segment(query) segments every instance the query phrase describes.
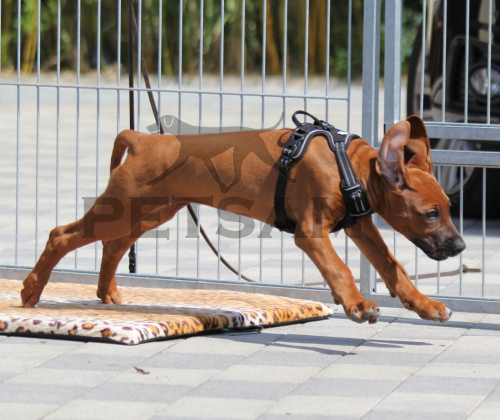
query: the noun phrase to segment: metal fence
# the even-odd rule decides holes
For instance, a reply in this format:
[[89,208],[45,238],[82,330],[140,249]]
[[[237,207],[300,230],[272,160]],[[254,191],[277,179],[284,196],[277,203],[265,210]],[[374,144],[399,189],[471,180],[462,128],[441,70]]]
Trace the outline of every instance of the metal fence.
[[[422,265],[431,268],[430,261],[415,247],[414,262],[415,284],[427,294],[434,295],[459,310],[500,312],[500,290],[498,284],[498,267],[496,263],[498,247],[498,207],[494,208],[495,214],[486,214],[488,201],[498,202],[498,193],[487,186],[495,180],[487,180],[487,175],[498,176],[497,172],[488,173],[489,168],[500,168],[500,153],[486,150],[499,150],[494,142],[500,141],[500,127],[496,110],[492,106],[493,89],[496,85],[495,59],[497,47],[492,41],[494,12],[497,2],[490,0],[472,2],[474,14],[471,14],[471,0],[456,2],[424,0],[422,12],[423,18],[420,32],[415,44],[420,43],[421,53],[413,63],[415,68],[410,70],[408,92],[415,104],[413,112],[424,118],[430,139],[434,138],[438,148],[445,149],[431,151],[437,179],[446,187],[446,181],[456,186],[454,193],[459,209],[456,221],[457,228],[466,241],[468,249],[457,257],[444,262],[434,263],[436,274],[429,279],[421,279]],[[401,66],[401,36],[403,5],[400,0],[385,0],[385,79],[384,126],[386,130],[401,118],[402,89]],[[380,1],[365,3],[365,26],[377,39],[380,34]],[[367,269],[369,280],[362,285],[364,294],[384,304],[390,304],[390,299],[377,284],[374,272]],[[483,66],[486,74],[486,94],[481,98],[470,86],[473,70]],[[477,207],[476,218],[464,219],[464,181],[476,181],[472,186],[481,193],[467,198],[465,205]],[[462,17],[450,28],[448,22],[450,10]],[[483,58],[470,54],[473,47],[486,50]],[[459,267],[458,273],[446,279],[442,272]],[[465,262],[478,271],[465,273],[461,268]],[[394,254],[398,254],[399,243],[394,232]],[[377,57],[378,39],[372,45]],[[413,69],[415,77],[413,93],[411,75]],[[370,21],[368,15],[377,17]],[[373,73],[378,70],[374,64]]]
[[[120,52],[127,43],[122,35],[121,13],[127,13],[126,1],[117,0],[119,12],[115,22],[106,22],[107,26],[116,25],[118,43],[117,47],[116,68],[101,70],[101,2],[97,1],[97,65],[95,73],[81,73],[81,9],[90,6],[78,0],[76,23],[77,74],[61,73],[60,32],[61,4],[58,0],[57,69],[55,75],[42,72],[40,66],[40,12],[38,18],[36,76],[26,76],[21,73],[21,24],[17,33],[17,59],[15,72],[0,75],[0,125],[3,131],[1,162],[3,204],[0,208],[3,222],[0,226],[0,275],[13,278],[28,271],[38,258],[50,231],[55,226],[71,222],[84,215],[84,199],[98,196],[107,184],[109,159],[114,138],[119,131],[128,127],[128,92],[134,92],[136,130],[143,131],[154,122],[143,81],[141,66],[142,1],[135,2],[138,22],[135,87],[129,88],[122,73]],[[196,126],[233,126],[258,128],[272,126],[284,112],[284,125],[289,125],[291,114],[298,109],[305,109],[347,130],[358,133],[376,147],[383,127],[379,120],[379,96],[381,0],[366,1],[364,6],[363,67],[363,88],[351,82],[352,0],[349,1],[349,29],[345,35],[348,45],[348,78],[345,84],[333,83],[330,77],[331,3],[327,1],[326,69],[324,78],[311,78],[308,73],[309,1],[305,0],[305,14],[297,24],[305,25],[304,64],[300,77],[290,77],[287,56],[290,31],[287,0],[283,2],[282,77],[266,77],[267,0],[263,0],[262,67],[260,76],[245,73],[245,4],[242,0],[240,75],[226,75],[222,64],[218,75],[205,73],[203,65],[204,0],[199,1],[200,12],[199,64],[197,74],[184,74],[181,63],[183,51],[183,0],[179,0],[178,75],[174,78],[158,77],[162,72],[162,56],[158,54],[158,69],[148,69],[153,75],[153,91],[160,115],[173,115]],[[231,217],[208,207],[198,206],[199,224],[193,224],[185,210],[150,236],[139,239],[137,253],[137,274],[127,276],[128,262],[123,260],[119,267],[120,283],[133,277],[142,277],[145,286],[163,283],[180,287],[193,281],[200,287],[242,288],[331,301],[330,293],[317,269],[307,256],[295,247],[292,236],[272,229],[269,239],[260,233],[267,228],[243,216]],[[482,294],[468,294],[462,273],[444,282],[439,274],[431,280],[418,279],[423,270],[436,271],[403,237],[393,232],[377,218],[377,223],[397,256],[416,277],[415,282],[424,292],[442,294],[442,300],[453,303],[454,309],[499,312],[499,292],[489,293],[486,250],[488,221],[483,210],[482,225]],[[401,0],[386,0],[385,25],[385,57],[384,122],[386,129],[401,118]],[[330,235],[334,246],[358,280],[362,293],[383,304],[394,304],[378,282],[373,269],[345,235]],[[52,277],[60,279],[89,277],[93,283],[100,264],[101,244],[94,244],[71,253],[60,262]],[[488,99],[488,124],[436,122],[427,122],[430,136],[440,138],[499,140],[500,136],[489,118],[491,107]],[[434,164],[467,167],[494,167],[500,164],[499,153],[489,152],[435,151],[433,155]],[[226,259],[239,270],[239,276],[230,272],[212,252],[200,236],[201,224]],[[158,5],[159,27],[158,52],[161,48],[162,1]],[[220,35],[220,62],[224,63],[224,29]],[[448,292],[447,286],[456,284],[460,286],[457,293]],[[455,267],[463,262],[461,256],[448,262]],[[242,278],[241,273],[257,281],[250,285]],[[461,231],[465,231],[462,211],[458,221]],[[18,0],[18,22],[21,22],[22,2]],[[224,22],[225,4],[222,0],[220,21]],[[427,16],[428,8],[424,1],[423,15]],[[431,292],[429,281],[437,283]],[[491,12],[489,45],[491,51]]]

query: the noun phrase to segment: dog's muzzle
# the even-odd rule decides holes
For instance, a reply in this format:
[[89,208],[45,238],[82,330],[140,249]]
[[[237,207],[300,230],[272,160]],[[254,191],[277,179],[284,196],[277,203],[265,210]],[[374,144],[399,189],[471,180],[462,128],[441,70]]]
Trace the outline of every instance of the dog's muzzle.
[[416,239],[412,241],[419,248],[430,258],[437,261],[441,261],[446,259],[450,257],[454,257],[463,251],[466,247],[464,240],[459,236],[451,237],[446,240],[435,247],[433,247],[420,239]]

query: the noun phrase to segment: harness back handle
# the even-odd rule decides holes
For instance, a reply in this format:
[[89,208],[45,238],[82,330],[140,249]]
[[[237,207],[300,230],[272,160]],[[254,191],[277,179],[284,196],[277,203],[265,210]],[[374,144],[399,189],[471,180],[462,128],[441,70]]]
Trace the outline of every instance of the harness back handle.
[[320,125],[318,126],[324,127],[323,122],[316,117],[305,111],[301,110],[299,110],[294,113],[292,117],[292,120],[297,127],[301,127],[303,124],[299,122],[299,121],[296,116],[298,114],[306,115],[307,116],[314,120],[315,125]]

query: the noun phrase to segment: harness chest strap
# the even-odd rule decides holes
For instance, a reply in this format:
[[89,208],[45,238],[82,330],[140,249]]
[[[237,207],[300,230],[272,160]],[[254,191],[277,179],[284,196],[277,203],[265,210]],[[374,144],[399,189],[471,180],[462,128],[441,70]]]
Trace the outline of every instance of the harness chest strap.
[[[340,188],[344,198],[346,207],[346,215],[334,228],[331,232],[336,232],[342,229],[351,227],[361,218],[373,213],[367,199],[363,185],[356,177],[346,153],[351,141],[361,137],[336,129],[336,128],[304,111],[298,111],[291,117],[297,127],[292,134],[283,149],[282,155],[279,161],[281,167],[276,186],[274,203],[276,215],[275,226],[281,231],[295,233],[296,223],[286,219],[285,210],[285,196],[289,175],[289,170],[292,163],[300,160],[304,156],[311,141],[314,137],[321,135],[327,139],[330,149],[335,153],[341,173],[341,178]],[[314,120],[314,124],[308,123],[301,124],[296,117],[297,113],[309,116]]]

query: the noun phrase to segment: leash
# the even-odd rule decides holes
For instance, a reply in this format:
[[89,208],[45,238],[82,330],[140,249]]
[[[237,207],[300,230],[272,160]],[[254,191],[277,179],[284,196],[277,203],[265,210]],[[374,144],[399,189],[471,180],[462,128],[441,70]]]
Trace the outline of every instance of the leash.
[[[458,275],[462,272],[462,273],[475,272],[481,272],[481,268],[470,268],[466,265],[462,263],[462,269],[458,268],[452,271],[442,272],[439,275],[441,277],[446,277]],[[438,276],[438,273],[427,273],[425,274],[419,274],[417,279],[427,279],[439,277]],[[305,286],[323,286],[325,282],[316,282],[314,283],[306,283]],[[375,280],[379,283],[384,283],[383,278],[378,278]],[[417,276],[413,275],[409,275],[410,280],[415,280]],[[360,279],[355,279],[355,283],[360,283]],[[298,281],[293,284],[298,284],[301,280]]]
[[[129,8],[129,87],[133,89],[133,42],[138,43],[138,30],[132,0],[127,0]],[[200,226],[200,232],[205,241],[214,253],[229,270],[243,279],[249,282],[257,282],[242,274],[223,257],[209,238],[201,224],[199,225],[199,220],[191,204],[187,204],[187,209],[194,223]],[[158,124],[159,118],[158,112],[152,91],[146,63],[144,55],[141,49],[141,68],[149,99],[153,114],[157,125],[159,125],[160,134],[164,134],[161,124]],[[136,244],[131,246],[129,253],[129,273],[136,273]],[[134,92],[130,89],[129,96],[130,124],[130,129],[134,130]]]
[[[280,231],[295,233],[296,223],[287,219],[285,212],[286,189],[288,182],[290,168],[293,163],[301,160],[305,154],[310,143],[313,138],[319,136],[325,137],[331,149],[336,156],[341,175],[340,187],[346,207],[346,216],[333,228],[332,232],[351,227],[361,218],[374,213],[369,204],[365,189],[356,176],[347,156],[347,149],[353,139],[360,139],[358,135],[342,131],[304,111],[297,111],[292,115],[292,120],[297,127],[293,132],[283,149],[279,163],[281,167],[276,186],[274,203],[276,216],[275,225]],[[313,119],[315,123],[300,123],[297,118],[298,114],[306,115]]]

